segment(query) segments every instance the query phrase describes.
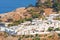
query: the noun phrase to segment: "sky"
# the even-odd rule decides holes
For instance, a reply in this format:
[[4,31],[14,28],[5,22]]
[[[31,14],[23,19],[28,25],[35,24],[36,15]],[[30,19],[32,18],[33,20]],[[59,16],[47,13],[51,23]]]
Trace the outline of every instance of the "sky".
[[0,0],[0,14],[3,13],[9,12],[15,10],[17,8],[21,7],[25,7],[29,5],[30,4],[31,4],[35,5],[36,1],[37,0]]

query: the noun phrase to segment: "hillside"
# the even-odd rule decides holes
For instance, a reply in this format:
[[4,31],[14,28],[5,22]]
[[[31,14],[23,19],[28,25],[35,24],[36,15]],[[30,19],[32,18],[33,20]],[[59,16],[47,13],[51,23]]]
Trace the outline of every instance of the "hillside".
[[[40,10],[42,10],[36,7],[30,7],[26,9],[25,8],[25,7],[22,8],[18,8],[14,11],[2,14],[0,14],[0,20],[4,22],[6,22],[11,21],[8,19],[12,19],[10,20],[13,21],[11,20],[16,21],[21,19],[28,18],[32,17],[32,14],[37,14],[41,15],[40,11],[41,12]],[[52,13],[54,12],[52,10],[54,9],[50,8],[46,8],[41,11],[45,11],[43,13],[45,12],[47,16],[48,15]]]
[[[59,1],[60,2],[59,0],[37,0],[36,5],[36,6],[29,5],[28,7],[24,7],[18,8],[15,10],[14,11],[2,14],[0,14],[0,21],[5,22],[10,22],[17,21],[21,19],[33,18],[33,17],[37,18],[41,18],[41,14],[42,16],[44,12],[47,16],[48,15],[52,13],[56,13],[59,12],[60,8],[59,3],[60,5]],[[56,5],[55,6],[55,4],[56,4]]]
[[[60,13],[60,1],[59,0],[37,0],[37,2],[35,6],[30,5],[28,7],[21,7],[16,9],[16,10],[14,10],[12,12],[4,13],[4,14],[0,14],[0,22],[3,22],[3,23],[12,23],[12,24],[8,24],[8,26],[6,28],[5,27],[4,28],[2,27],[0,30],[3,30],[6,31],[6,32],[0,32],[0,40],[60,40],[60,34],[55,32],[55,30],[57,31],[58,30],[58,32],[60,31],[60,23],[57,23],[60,22],[60,14],[59,14]],[[31,32],[33,33],[36,32],[36,33],[41,33],[41,32],[50,32],[48,34],[44,34],[43,33],[40,35],[40,34],[34,34],[34,35],[30,35],[29,32],[31,33]],[[53,17],[53,14],[55,18],[54,18],[54,20],[53,19],[51,20],[49,18],[51,18],[51,15],[50,14],[52,14],[52,17]],[[55,14],[59,14],[59,17],[57,16],[57,18],[55,17]],[[21,35],[12,35],[16,33],[16,34],[21,34]],[[22,34],[28,33],[27,35],[22,35]],[[35,18],[38,18],[38,20],[34,20]],[[59,27],[56,30],[55,27]],[[59,20],[59,21],[56,21],[56,22],[54,20]],[[11,35],[9,34],[11,30]],[[39,21],[39,19],[43,19]],[[48,30],[44,30],[48,28]],[[28,23],[25,22],[27,21]],[[6,32],[8,32],[7,34]],[[46,17],[49,17],[49,18]],[[41,27],[41,28],[38,27]],[[28,29],[31,28],[31,29]],[[29,22],[31,22],[29,23]],[[56,24],[58,24],[56,25]],[[20,28],[20,27],[22,27]],[[50,27],[52,27],[50,28]],[[38,29],[36,30],[36,29]],[[42,29],[40,30],[40,29]],[[46,19],[45,18],[46,18]],[[49,20],[48,19],[49,19]],[[33,21],[32,20],[33,20]],[[53,20],[53,21],[52,20]],[[35,23],[34,22],[35,22]],[[26,23],[26,24],[25,23]],[[58,25],[59,25],[59,26]],[[34,28],[35,27],[35,28]],[[3,29],[2,28],[3,28]],[[5,29],[4,29],[5,28]],[[6,30],[7,30],[7,31]],[[30,31],[29,30],[30,30]],[[13,33],[13,34],[12,34]],[[29,35],[28,34],[29,34]]]
[[[36,7],[27,7],[29,8],[21,7],[23,8],[18,8],[15,10],[14,11],[2,14],[0,14],[0,22],[12,22],[13,24],[11,25],[17,25],[23,22],[28,21],[33,21],[31,20],[35,18],[39,18],[39,19],[44,17],[44,12],[46,17],[47,16],[48,16],[53,13],[58,13],[55,11],[53,11],[53,8],[43,8],[43,10],[40,6],[40,8]],[[10,24],[9,23],[9,25],[10,25]]]
[[49,34],[45,34],[44,36],[44,34],[38,35],[39,34],[33,35],[21,35],[19,36],[9,35],[5,32],[0,32],[0,40],[60,40],[60,34],[58,34],[55,32]]

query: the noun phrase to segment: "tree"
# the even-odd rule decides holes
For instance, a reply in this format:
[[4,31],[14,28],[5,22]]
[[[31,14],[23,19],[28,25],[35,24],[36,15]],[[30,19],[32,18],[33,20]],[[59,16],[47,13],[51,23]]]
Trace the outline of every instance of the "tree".
[[21,38],[17,39],[20,40],[21,40]]
[[54,28],[50,27],[49,26],[48,31],[53,31],[53,29]]
[[36,37],[32,40],[40,40],[40,38],[38,37]]
[[39,0],[37,0],[36,5],[36,7],[41,7],[42,5],[41,1]]
[[60,36],[60,34],[57,35]]
[[14,26],[14,24],[8,24],[9,28],[11,26]]
[[25,18],[26,21],[32,21],[32,18]]
[[53,5],[54,10],[58,11],[56,12],[60,11],[60,4],[58,0],[55,0],[54,4]]
[[60,31],[60,28],[56,28],[55,31]]
[[42,5],[42,4],[37,2],[36,5],[36,7],[41,7]]
[[17,25],[24,22],[26,20],[23,19],[19,19],[21,20],[15,21],[14,20],[13,24]]
[[38,37],[38,34],[34,35],[37,37]]
[[40,38],[38,34],[35,34],[35,38],[34,36],[33,40],[40,40]]
[[4,32],[4,36],[5,38],[9,36],[7,32]]
[[32,18],[38,18],[40,15],[36,13],[34,14],[32,14]]
[[27,35],[26,34],[25,38],[29,38],[31,36]]
[[52,5],[51,0],[48,0],[43,4],[48,7],[52,7]]
[[10,27],[11,26],[17,25],[24,22],[25,20],[26,19],[21,19],[17,21],[15,21],[11,24],[7,25]]

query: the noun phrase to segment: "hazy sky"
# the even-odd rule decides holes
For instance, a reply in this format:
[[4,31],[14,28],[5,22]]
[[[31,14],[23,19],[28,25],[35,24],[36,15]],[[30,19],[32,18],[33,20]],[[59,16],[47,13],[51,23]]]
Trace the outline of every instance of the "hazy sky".
[[11,11],[19,7],[24,7],[30,4],[31,4],[35,5],[36,1],[37,0],[0,0],[0,13],[2,13],[6,12]]

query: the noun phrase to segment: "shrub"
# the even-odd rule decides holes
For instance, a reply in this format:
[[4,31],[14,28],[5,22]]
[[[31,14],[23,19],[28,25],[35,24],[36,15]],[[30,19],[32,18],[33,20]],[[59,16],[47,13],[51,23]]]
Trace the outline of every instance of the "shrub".
[[42,5],[42,3],[38,2],[36,3],[36,7],[41,7]]
[[20,40],[21,40],[21,38],[17,39]]
[[31,35],[30,35],[31,38],[35,36]]
[[60,3],[56,0],[55,0],[55,4],[54,2],[53,7],[57,12],[60,11]]
[[40,40],[40,38],[38,37],[36,37],[35,40]]
[[53,6],[51,2],[51,0],[47,0],[44,4],[45,5],[48,7],[52,7]]
[[36,38],[38,35],[39,34],[35,34]]
[[32,18],[25,18],[26,21],[32,21]]
[[49,26],[48,31],[52,31],[54,29],[50,27]]
[[4,36],[5,38],[9,36],[7,32],[4,32]]
[[54,30],[59,31],[60,31],[60,28],[57,28]]
[[52,35],[49,35],[51,36],[47,36],[50,38],[52,38]]
[[11,26],[14,26],[14,24],[8,24],[9,28]]
[[57,35],[60,36],[60,34]]
[[17,21],[12,22],[15,24],[13,25],[17,25],[24,22],[26,20],[22,19],[21,19]]
[[32,14],[32,18],[38,18],[40,15],[36,13],[37,14]]
[[26,34],[25,38],[29,38],[31,36],[27,35]]

